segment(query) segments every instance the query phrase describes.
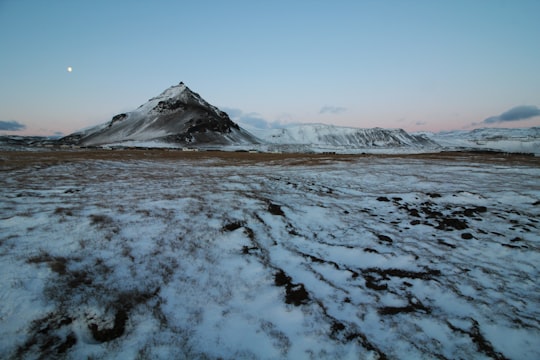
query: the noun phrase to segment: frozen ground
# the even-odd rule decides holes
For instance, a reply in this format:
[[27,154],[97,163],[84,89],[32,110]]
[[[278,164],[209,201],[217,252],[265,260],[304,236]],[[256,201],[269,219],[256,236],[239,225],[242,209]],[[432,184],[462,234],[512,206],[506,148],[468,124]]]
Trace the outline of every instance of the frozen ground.
[[519,164],[451,159],[363,157],[315,160],[296,158],[262,162],[213,158],[162,160],[84,160],[27,164],[13,167],[4,159],[0,173],[2,204],[0,211],[0,358],[98,358],[321,359],[456,359],[540,359],[540,271],[540,168],[537,162]]

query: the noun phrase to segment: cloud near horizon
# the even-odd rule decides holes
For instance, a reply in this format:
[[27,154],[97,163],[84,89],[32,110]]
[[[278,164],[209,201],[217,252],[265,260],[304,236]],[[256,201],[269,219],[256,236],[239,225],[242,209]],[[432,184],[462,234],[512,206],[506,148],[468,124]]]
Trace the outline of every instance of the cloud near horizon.
[[26,125],[16,121],[4,121],[0,120],[0,130],[9,131],[20,131],[26,129]]
[[241,126],[246,125],[259,129],[270,129],[281,128],[285,126],[291,124],[285,124],[280,121],[270,121],[264,118],[259,114],[254,112],[248,113],[244,113],[241,109],[233,108],[222,107],[220,108],[229,115],[232,120],[240,124]]
[[344,112],[348,109],[344,107],[334,106],[324,106],[320,109],[319,114],[336,114]]
[[482,123],[486,124],[490,124],[515,121],[524,120],[538,116],[540,116],[540,109],[536,106],[523,105],[514,107],[509,110],[498,115],[489,117],[485,119]]

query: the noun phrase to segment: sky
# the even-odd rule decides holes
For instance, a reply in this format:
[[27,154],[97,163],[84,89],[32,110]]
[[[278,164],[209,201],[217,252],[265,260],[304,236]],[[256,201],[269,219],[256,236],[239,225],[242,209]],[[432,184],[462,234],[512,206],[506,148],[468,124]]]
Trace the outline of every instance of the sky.
[[473,129],[483,127],[519,127],[540,126],[540,0],[484,0],[424,1],[326,0],[266,1],[258,0],[140,1],[104,0],[82,1],[0,0],[0,134],[65,135],[87,127],[107,122],[116,114],[133,110],[169,87],[182,81],[209,102],[228,112],[233,119],[258,127],[273,127],[296,123],[322,123],[363,128],[402,128],[411,132]]

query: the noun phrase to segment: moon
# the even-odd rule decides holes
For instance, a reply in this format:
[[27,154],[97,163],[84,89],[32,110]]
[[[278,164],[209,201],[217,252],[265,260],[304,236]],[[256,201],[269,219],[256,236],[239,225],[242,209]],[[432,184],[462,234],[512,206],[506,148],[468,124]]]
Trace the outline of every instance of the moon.
[[67,67],[67,71],[71,73],[73,69],[71,68],[73,67],[69,66]]

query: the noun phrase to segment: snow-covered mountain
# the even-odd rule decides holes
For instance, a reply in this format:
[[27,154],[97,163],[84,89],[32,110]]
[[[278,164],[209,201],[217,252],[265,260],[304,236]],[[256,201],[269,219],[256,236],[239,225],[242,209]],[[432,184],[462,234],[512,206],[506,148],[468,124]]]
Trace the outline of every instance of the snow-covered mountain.
[[412,135],[401,129],[393,129],[371,128],[366,129],[336,126],[323,124],[303,124],[277,129],[249,129],[249,131],[265,142],[276,148],[291,147],[302,147],[317,151],[318,150],[348,151],[353,150],[390,150],[388,149],[407,151],[434,149],[439,148],[438,144],[422,134]]
[[367,129],[351,128],[320,124],[306,124],[278,129],[243,129],[230,119],[227,114],[207,102],[198,94],[192,91],[182,83],[171,87],[133,111],[116,115],[109,122],[77,132],[59,140],[60,144],[91,146],[119,144],[128,145],[146,144],[144,146],[202,146],[209,145],[246,147],[264,150],[295,151],[299,152],[312,151],[339,151],[343,152],[371,150],[378,151],[419,151],[436,149],[439,145],[423,134],[411,135],[400,129],[385,129],[379,128]]
[[107,123],[72,134],[60,140],[62,144],[97,145],[136,142],[170,143],[185,145],[189,144],[206,145],[230,145],[249,144],[258,143],[257,139],[234,123],[227,114],[207,102],[198,94],[191,90],[181,82],[177,85],[168,88],[158,96],[153,98],[133,111],[116,115]]
[[450,131],[435,133],[424,132],[413,134],[427,137],[436,142],[445,148],[454,149],[480,149],[495,150],[509,152],[515,152],[540,154],[540,127],[533,127],[529,128],[484,128],[467,131],[460,130],[458,131]]
[[14,147],[69,145],[95,146],[110,145],[157,147],[181,147],[186,146],[240,149],[258,149],[264,151],[298,152],[383,153],[404,153],[427,152],[446,150],[469,150],[480,149],[540,154],[540,127],[521,129],[486,128],[469,131],[454,131],[435,133],[426,132],[408,133],[402,129],[362,128],[343,127],[324,124],[310,124],[286,125],[281,128],[260,129],[247,125],[243,128],[229,118],[228,114],[207,102],[181,82],[167,89],[133,111],[116,115],[108,122],[103,124],[79,131],[58,140],[21,140],[10,137],[0,141],[0,149],[10,149]]

